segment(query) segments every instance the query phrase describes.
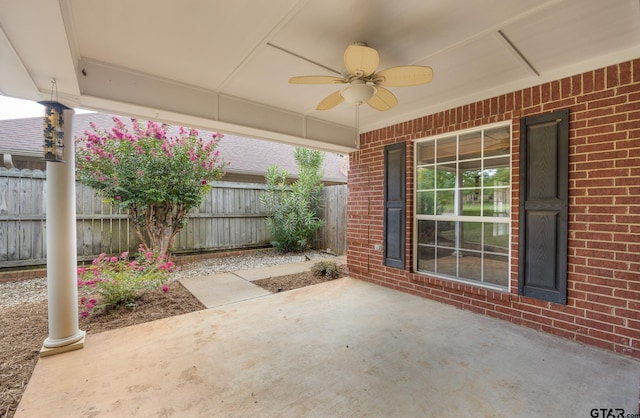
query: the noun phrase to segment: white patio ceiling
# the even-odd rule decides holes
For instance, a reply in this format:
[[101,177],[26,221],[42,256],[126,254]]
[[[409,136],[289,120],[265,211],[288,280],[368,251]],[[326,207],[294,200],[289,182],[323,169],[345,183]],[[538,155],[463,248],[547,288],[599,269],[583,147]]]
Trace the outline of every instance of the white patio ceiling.
[[335,75],[322,66],[341,71],[344,48],[355,41],[365,41],[380,52],[380,69],[407,64],[430,65],[434,71],[434,81],[427,85],[405,88],[391,88],[400,101],[398,107],[382,113],[363,105],[360,115],[360,133],[470,102],[585,71],[640,57],[640,0],[391,0],[100,0],[4,0],[0,2],[0,94],[34,100],[49,99],[52,79],[57,81],[58,99],[67,105],[182,124],[236,134],[345,152],[355,149],[355,107],[346,102],[328,111],[315,111],[318,102],[341,86],[331,85],[289,85],[287,80],[296,75]]

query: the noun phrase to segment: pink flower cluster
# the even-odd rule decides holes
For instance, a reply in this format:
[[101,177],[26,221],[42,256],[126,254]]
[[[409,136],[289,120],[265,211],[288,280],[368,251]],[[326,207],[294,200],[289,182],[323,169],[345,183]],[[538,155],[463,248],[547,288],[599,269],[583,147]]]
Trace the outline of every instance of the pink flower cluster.
[[93,298],[89,299],[85,297],[81,297],[80,301],[80,305],[82,305],[84,309],[80,312],[81,317],[85,318],[89,316],[91,311],[95,308],[97,304],[97,300]]
[[162,263],[157,267],[161,270],[165,271],[170,272],[174,271],[174,267],[175,267],[174,263],[172,261],[168,261],[163,263]]
[[85,280],[81,279],[83,278],[79,278],[78,277],[77,282],[78,287],[88,286],[95,287],[96,285],[100,280],[99,279]]

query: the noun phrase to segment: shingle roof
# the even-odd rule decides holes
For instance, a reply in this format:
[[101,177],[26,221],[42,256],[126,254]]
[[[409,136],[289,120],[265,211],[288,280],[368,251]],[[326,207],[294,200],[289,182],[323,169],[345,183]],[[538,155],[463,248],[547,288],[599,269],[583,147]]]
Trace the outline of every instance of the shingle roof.
[[[232,173],[264,176],[269,166],[276,164],[281,168],[286,169],[292,177],[297,177],[297,167],[294,157],[294,146],[251,138],[240,137],[232,135],[224,135],[219,145],[220,155],[226,161],[232,162],[225,171]],[[0,154],[9,154],[25,156],[42,156],[42,117],[0,120]],[[323,181],[346,183],[347,179],[347,156],[342,156],[332,153],[325,153]],[[109,128],[113,126],[112,116],[104,113],[84,113],[74,115],[74,124],[73,129],[74,137],[82,136],[84,132],[90,128],[89,123],[93,122],[100,128]],[[211,138],[212,132],[206,131],[200,131],[200,136],[205,139]]]

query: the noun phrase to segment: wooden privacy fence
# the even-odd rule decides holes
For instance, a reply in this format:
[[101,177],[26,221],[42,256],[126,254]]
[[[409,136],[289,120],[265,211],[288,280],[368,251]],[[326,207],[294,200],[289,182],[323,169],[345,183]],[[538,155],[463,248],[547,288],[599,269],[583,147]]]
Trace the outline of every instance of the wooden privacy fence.
[[[261,246],[269,244],[270,234],[266,225],[267,214],[260,201],[259,195],[264,191],[264,184],[217,182],[208,194],[200,207],[192,210],[187,224],[177,236],[174,246],[175,253],[200,252]],[[46,264],[46,200],[45,173],[37,170],[0,169],[0,268]],[[101,253],[119,254],[125,251],[135,252],[140,243],[126,213],[107,203],[91,188],[77,182],[76,190],[77,247],[79,260],[91,260]],[[317,248],[326,249],[342,254],[346,253],[346,244],[342,247],[334,242],[344,242],[346,237],[346,200],[345,196],[344,220],[335,222],[331,219],[337,216],[334,206],[327,210],[326,232],[320,231],[317,237]],[[344,188],[346,194],[346,186],[331,186],[325,188],[325,196],[330,196],[334,187]],[[327,197],[322,200],[334,205],[336,201],[334,197]],[[344,235],[341,240],[337,238],[340,234]]]
[[317,249],[330,251],[333,253],[342,255],[347,253],[347,243],[346,239],[347,223],[347,205],[348,189],[347,185],[339,185],[337,186],[328,186],[323,188],[322,202],[319,217],[325,221],[324,225],[316,234],[316,240],[313,246]]

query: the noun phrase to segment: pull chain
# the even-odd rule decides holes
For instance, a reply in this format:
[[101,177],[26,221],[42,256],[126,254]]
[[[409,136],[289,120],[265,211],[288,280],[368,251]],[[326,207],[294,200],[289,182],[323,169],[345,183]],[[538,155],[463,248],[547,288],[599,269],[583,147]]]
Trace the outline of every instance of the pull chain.
[[359,125],[359,112],[360,104],[356,104],[356,121],[355,132],[356,136],[355,141],[356,148],[359,149],[360,147]]

